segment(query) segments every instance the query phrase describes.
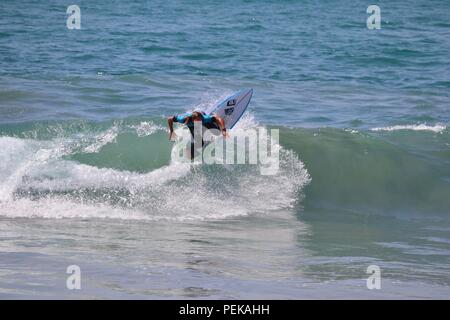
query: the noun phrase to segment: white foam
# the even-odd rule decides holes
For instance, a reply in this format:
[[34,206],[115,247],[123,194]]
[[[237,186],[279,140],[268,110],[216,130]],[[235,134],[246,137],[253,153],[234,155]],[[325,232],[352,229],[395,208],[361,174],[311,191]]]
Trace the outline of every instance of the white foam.
[[55,196],[50,196],[36,200],[32,200],[24,198],[5,203],[0,202],[0,214],[12,218],[49,218],[53,219],[72,218],[95,218],[99,219],[106,218],[132,220],[150,220],[146,214],[134,209],[133,210],[113,207],[100,203],[91,204],[78,201],[74,201],[67,198]]
[[187,206],[183,209],[168,213],[163,211],[149,211],[145,209],[131,208],[109,205],[105,203],[93,203],[77,201],[72,200],[68,197],[58,196],[50,196],[33,200],[24,198],[9,202],[0,202],[0,214],[9,218],[34,218],[57,219],[109,219],[159,221],[161,220],[182,222],[183,221],[222,219],[237,216],[245,215],[247,213],[229,208],[221,210],[211,207],[206,210],[202,204],[202,214],[198,214],[196,210]]
[[147,121],[143,121],[138,124],[134,125],[123,126],[119,123],[115,123],[112,127],[102,132],[94,134],[89,133],[79,134],[73,137],[66,138],[66,145],[68,141],[72,141],[72,149],[75,149],[77,147],[81,147],[81,152],[88,153],[96,153],[100,151],[105,145],[115,142],[117,137],[120,133],[125,132],[131,129],[136,133],[138,137],[142,137],[149,136],[153,134],[159,130],[164,130],[164,128],[151,122]]
[[201,110],[207,112],[207,113],[211,111],[218,103],[219,102],[223,100],[232,94],[232,91],[228,91],[216,92],[212,92],[204,93],[206,94],[202,97],[201,102],[194,107],[189,109],[188,112],[191,112],[197,110]]
[[94,142],[83,149],[84,153],[96,153],[105,145],[115,141],[119,132],[119,128],[117,126],[113,126],[113,127],[106,131],[93,137]]
[[249,112],[246,112],[239,121],[233,128],[231,131],[239,130],[243,130],[257,127],[259,125],[255,118],[253,114]]
[[142,122],[137,125],[131,125],[130,127],[135,130],[138,136],[140,137],[149,136],[156,132],[157,131],[161,130],[165,130],[165,128],[161,126],[156,125],[151,122],[143,121],[145,122]]
[[99,168],[85,164],[81,164],[71,161],[61,160],[49,164],[48,166],[37,168],[39,170],[29,171],[28,176],[32,179],[27,182],[27,186],[37,190],[48,190],[50,189],[55,191],[74,190],[81,188],[120,188],[136,189],[159,185],[181,178],[189,172],[189,164],[179,164],[162,167],[148,173],[142,174],[134,172],[117,170],[109,168]]
[[371,131],[395,131],[404,130],[423,131],[431,131],[436,133],[440,133],[446,129],[446,126],[441,124],[430,125],[422,124],[414,124],[412,125],[397,125],[385,127],[382,127],[372,128]]
[[[115,126],[99,135],[86,134],[46,141],[5,137],[0,137],[0,179],[0,215],[12,218],[22,217],[39,218],[109,218],[116,219],[167,220],[176,221],[221,219],[288,208],[297,201],[300,189],[311,180],[302,163],[294,153],[277,146],[280,153],[280,170],[275,176],[261,176],[258,165],[229,166],[225,169],[220,166],[212,168],[207,165],[194,165],[172,161],[170,164],[146,173],[131,172],[109,168],[100,168],[64,159],[64,155],[81,151],[87,152],[97,150],[97,147],[108,142],[120,130]],[[250,113],[243,118],[230,135],[238,135],[258,125]],[[91,137],[104,137],[97,145],[93,146]],[[190,134],[187,130],[178,129],[179,134]],[[140,124],[148,129],[147,124]]]
[[2,180],[0,183],[0,201],[4,202],[10,200],[14,191],[21,182],[26,173],[30,171],[34,167],[46,163],[53,158],[59,158],[64,152],[64,148],[59,144],[54,144],[52,148],[48,148],[47,146],[40,146],[40,144],[34,141],[8,137],[0,137],[0,148],[2,150],[0,162],[3,164],[0,170],[0,176]]
[[[29,165],[29,161],[26,157],[29,155],[26,149],[26,141],[15,138],[7,137],[0,137],[0,148],[2,151],[0,154],[0,202],[4,202],[10,200],[13,192],[23,175]],[[23,161],[17,161],[18,158],[25,158]]]

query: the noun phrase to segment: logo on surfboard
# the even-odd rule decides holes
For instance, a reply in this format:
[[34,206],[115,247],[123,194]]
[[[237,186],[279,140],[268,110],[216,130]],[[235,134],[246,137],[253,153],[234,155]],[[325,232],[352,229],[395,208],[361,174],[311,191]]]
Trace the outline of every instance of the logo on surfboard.
[[234,107],[230,108],[228,108],[224,110],[225,114],[225,115],[229,116],[230,115],[234,112]]
[[234,99],[232,99],[227,102],[227,106],[235,106],[236,104],[236,100]]

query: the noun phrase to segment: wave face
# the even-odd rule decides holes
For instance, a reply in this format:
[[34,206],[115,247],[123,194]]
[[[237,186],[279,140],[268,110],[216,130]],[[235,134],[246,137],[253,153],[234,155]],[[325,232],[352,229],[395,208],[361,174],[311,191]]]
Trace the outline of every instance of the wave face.
[[[189,220],[220,219],[228,217],[270,212],[276,210],[291,208],[299,201],[302,188],[311,180],[303,164],[291,150],[280,148],[280,169],[277,175],[264,176],[259,173],[259,165],[220,165],[190,164],[174,161],[171,157],[172,144],[168,141],[162,118],[144,121],[135,120],[101,123],[90,123],[81,121],[46,123],[11,127],[0,138],[1,157],[0,214],[9,217],[82,218],[108,218],[158,220],[164,219],[180,221]],[[259,126],[249,115],[230,135],[245,134],[246,130]]]
[[[2,127],[0,139],[1,156],[0,213],[10,217],[45,217],[54,218],[75,217],[171,220],[215,219],[295,208],[301,213],[303,205],[309,209],[334,209],[351,213],[433,218],[447,218],[450,206],[450,135],[448,129],[439,125],[404,125],[364,131],[324,128],[318,129],[280,128],[280,172],[274,176],[261,176],[259,165],[224,165],[188,164],[175,161],[172,157],[175,146],[168,142],[163,118],[141,120],[133,119],[103,122],[73,121],[10,125]],[[244,134],[248,129],[261,127],[249,113],[232,132],[232,136]]]
[[315,208],[339,209],[351,212],[362,212],[368,214],[384,214],[410,217],[416,215],[423,217],[448,218],[450,213],[450,133],[448,129],[442,126],[411,125],[390,127],[386,130],[368,131],[346,130],[328,128],[316,129],[285,129],[280,132],[280,140],[283,145],[301,154],[302,159],[312,177],[312,182],[306,190],[305,206]]

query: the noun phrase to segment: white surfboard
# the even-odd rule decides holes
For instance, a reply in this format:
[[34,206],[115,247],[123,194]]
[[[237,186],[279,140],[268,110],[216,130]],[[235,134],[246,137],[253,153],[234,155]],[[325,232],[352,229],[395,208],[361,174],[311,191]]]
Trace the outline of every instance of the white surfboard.
[[237,92],[228,97],[217,104],[217,105],[210,108],[205,111],[206,114],[215,114],[223,118],[227,129],[232,129],[242,116],[246,110],[252,97],[253,89],[245,89]]

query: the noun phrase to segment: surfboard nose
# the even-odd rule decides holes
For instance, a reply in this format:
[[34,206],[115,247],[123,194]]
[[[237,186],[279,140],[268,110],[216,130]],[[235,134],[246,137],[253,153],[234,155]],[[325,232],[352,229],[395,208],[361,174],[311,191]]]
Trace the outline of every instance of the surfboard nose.
[[253,88],[244,88],[246,89],[242,89],[240,92],[239,96],[243,97],[249,95],[250,95],[250,99],[252,97],[253,93]]

